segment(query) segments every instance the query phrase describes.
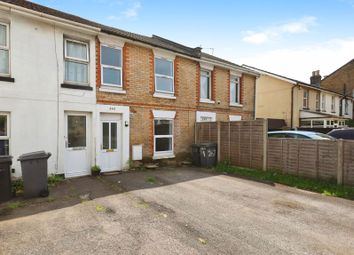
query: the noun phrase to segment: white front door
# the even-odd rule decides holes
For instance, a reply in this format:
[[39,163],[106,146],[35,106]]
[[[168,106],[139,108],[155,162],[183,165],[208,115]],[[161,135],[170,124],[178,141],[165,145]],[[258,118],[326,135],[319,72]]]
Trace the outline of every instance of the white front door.
[[74,177],[88,175],[90,174],[90,131],[91,131],[90,127],[91,119],[89,114],[83,113],[66,113],[65,116],[66,131],[65,140],[65,148],[64,167],[65,177]]
[[101,142],[100,149],[100,153],[98,163],[101,168],[102,172],[116,171],[121,170],[121,156],[122,152],[121,147],[121,116],[118,114],[101,114],[100,129]]

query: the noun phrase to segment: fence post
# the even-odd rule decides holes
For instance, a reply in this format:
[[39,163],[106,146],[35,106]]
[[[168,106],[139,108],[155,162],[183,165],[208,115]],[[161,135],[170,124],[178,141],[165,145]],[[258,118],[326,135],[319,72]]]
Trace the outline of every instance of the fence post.
[[221,160],[221,122],[219,122],[221,121],[217,122],[217,162],[220,162]]
[[343,141],[344,140],[340,139],[338,140],[337,141],[337,155],[338,159],[337,160],[337,184],[341,185],[342,183],[343,185]]
[[267,170],[267,160],[268,142],[268,121],[267,119],[263,119],[263,163],[262,170],[265,171]]

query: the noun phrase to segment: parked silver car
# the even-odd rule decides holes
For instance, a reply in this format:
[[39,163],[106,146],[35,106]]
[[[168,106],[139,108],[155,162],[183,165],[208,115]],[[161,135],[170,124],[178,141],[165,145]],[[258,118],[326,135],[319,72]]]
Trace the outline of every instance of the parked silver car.
[[271,138],[292,138],[303,139],[322,140],[334,140],[336,139],[326,134],[321,133],[317,132],[307,131],[271,131],[269,132],[268,133],[268,137]]

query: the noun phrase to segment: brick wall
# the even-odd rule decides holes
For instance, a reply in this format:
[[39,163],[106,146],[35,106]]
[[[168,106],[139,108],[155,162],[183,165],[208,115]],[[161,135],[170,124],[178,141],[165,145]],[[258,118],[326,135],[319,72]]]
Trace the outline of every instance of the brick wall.
[[[239,107],[229,107],[229,87],[230,79],[229,70],[215,67],[213,74],[213,93],[215,97],[215,101],[221,103],[212,105],[199,103],[200,83],[200,66],[198,62],[177,55],[174,61],[174,73],[175,93],[176,99],[169,99],[157,98],[153,96],[155,87],[154,80],[154,55],[151,49],[129,43],[125,43],[123,50],[123,89],[126,90],[126,94],[118,94],[99,91],[101,84],[100,73],[100,43],[97,39],[96,47],[97,59],[97,102],[101,104],[120,105],[126,105],[130,106],[131,114],[130,120],[131,144],[143,144],[143,157],[150,158],[153,156],[153,119],[152,110],[159,110],[176,111],[176,117],[174,123],[174,152],[177,158],[181,158],[190,153],[190,145],[194,143],[194,132],[196,113],[197,110],[204,110],[216,112],[218,120],[228,121],[230,114],[242,115],[243,119],[248,119],[252,118],[252,109],[245,111]],[[247,88],[241,91],[247,91],[250,89]],[[252,81],[249,85],[253,86]]]
[[354,90],[354,60],[353,60],[343,66],[339,69],[323,80],[321,82],[321,87],[324,88],[343,94],[344,84],[346,85],[347,93],[347,95],[352,95],[352,91]]

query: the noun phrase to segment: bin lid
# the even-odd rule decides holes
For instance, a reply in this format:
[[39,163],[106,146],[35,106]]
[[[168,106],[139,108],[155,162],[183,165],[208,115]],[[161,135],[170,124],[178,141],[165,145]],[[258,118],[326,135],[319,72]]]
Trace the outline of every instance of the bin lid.
[[204,146],[202,147],[206,146],[207,147],[214,146],[218,145],[215,143],[201,143],[197,144],[193,144],[192,146],[199,146],[197,147]]
[[2,155],[4,156],[0,156],[0,163],[8,163],[8,161],[11,165],[12,161],[12,156],[6,155]]
[[23,154],[20,156],[19,155],[18,161],[22,161],[38,159],[49,158],[51,155],[51,153],[47,153],[44,151],[37,151],[35,152],[34,152]]

